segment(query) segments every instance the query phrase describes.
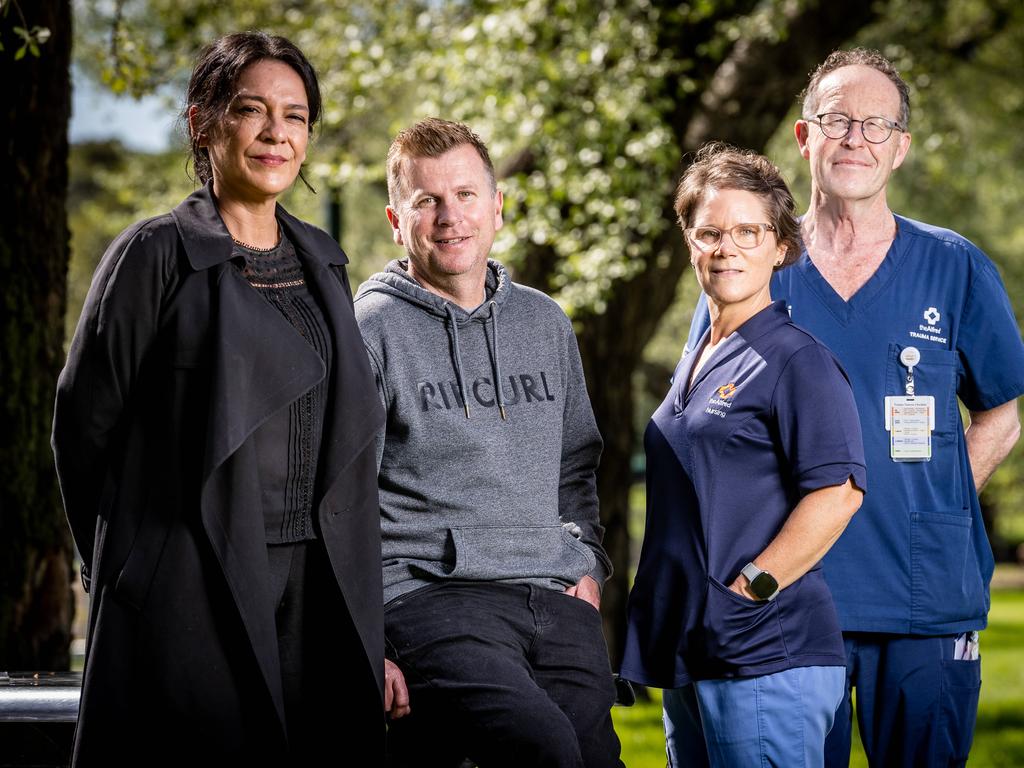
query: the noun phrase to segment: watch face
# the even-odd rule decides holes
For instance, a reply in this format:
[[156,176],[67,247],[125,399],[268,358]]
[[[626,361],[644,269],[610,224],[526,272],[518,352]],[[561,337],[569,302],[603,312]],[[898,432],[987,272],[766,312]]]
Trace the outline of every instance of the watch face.
[[750,583],[750,591],[760,599],[765,600],[773,596],[778,589],[778,584],[775,578],[765,571],[761,571]]

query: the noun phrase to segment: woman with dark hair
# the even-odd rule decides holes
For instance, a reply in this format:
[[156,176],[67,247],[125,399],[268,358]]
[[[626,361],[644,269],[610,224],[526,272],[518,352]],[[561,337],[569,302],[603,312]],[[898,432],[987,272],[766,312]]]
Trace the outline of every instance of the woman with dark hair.
[[845,651],[835,609],[819,563],[856,511],[866,486],[860,426],[849,382],[829,350],[790,320],[785,303],[771,301],[768,284],[774,271],[794,262],[802,250],[792,196],[774,165],[754,153],[713,144],[702,150],[679,184],[675,207],[699,284],[708,298],[712,325],[699,344],[679,361],[670,391],[647,427],[647,522],[640,562],[629,602],[629,625],[622,677],[665,689],[662,701],[670,766],[823,765],[825,741],[845,686]]
[[383,647],[381,567],[374,436],[384,417],[354,319],[345,255],[327,234],[291,216],[275,201],[298,177],[321,105],[317,76],[303,54],[284,38],[251,32],[223,36],[202,52],[191,76],[185,113],[200,188],[170,213],[132,225],[113,242],[98,267],[59,384],[52,441],[64,500],[91,597],[89,633],[75,752],[76,765],[304,764],[327,749],[370,755],[383,754]]

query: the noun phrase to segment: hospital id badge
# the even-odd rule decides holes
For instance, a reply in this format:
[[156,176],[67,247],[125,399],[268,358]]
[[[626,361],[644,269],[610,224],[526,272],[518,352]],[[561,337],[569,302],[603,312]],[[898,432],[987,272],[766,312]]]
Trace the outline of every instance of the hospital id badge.
[[935,426],[935,408],[933,396],[885,396],[885,426],[890,435],[890,455],[895,462],[928,461],[932,458],[931,436]]

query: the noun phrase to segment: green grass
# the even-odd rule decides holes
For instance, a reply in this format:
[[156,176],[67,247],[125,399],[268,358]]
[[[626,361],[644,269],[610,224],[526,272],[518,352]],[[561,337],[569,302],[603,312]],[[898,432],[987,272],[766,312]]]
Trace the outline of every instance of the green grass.
[[[983,680],[975,738],[969,765],[996,768],[1024,765],[1024,639],[1024,589],[993,590],[989,627],[981,635],[981,647]],[[623,747],[623,761],[628,768],[664,768],[666,763],[661,718],[660,691],[651,689],[651,702],[639,702],[631,708],[615,707],[613,716]],[[867,762],[856,736],[850,765],[856,768],[867,767]]]

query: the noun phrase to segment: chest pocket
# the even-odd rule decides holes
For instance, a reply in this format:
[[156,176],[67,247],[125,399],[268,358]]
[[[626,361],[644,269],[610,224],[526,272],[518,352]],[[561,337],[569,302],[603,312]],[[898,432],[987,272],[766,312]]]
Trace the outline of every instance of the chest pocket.
[[[959,370],[959,357],[955,351],[917,347],[920,353],[920,361],[913,371],[916,395],[929,395],[935,398],[935,430],[933,434],[937,436],[953,434],[962,429],[957,402],[956,392]],[[886,395],[904,395],[906,390],[907,368],[898,360],[901,353],[906,346],[890,342],[887,359]]]

